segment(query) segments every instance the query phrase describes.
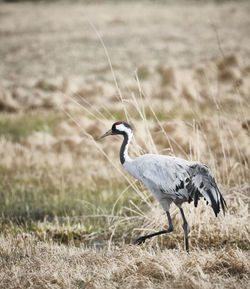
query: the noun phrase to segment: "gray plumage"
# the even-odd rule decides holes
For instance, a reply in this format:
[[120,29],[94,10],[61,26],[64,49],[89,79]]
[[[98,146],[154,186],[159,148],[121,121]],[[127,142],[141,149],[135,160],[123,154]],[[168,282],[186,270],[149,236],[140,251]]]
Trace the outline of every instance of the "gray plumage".
[[145,184],[148,188],[155,196],[165,210],[169,210],[169,206],[173,201],[178,207],[184,202],[191,202],[193,199],[195,207],[196,207],[201,194],[212,207],[216,216],[220,210],[220,204],[224,211],[225,203],[223,198],[208,167],[203,164],[196,162],[190,162],[183,159],[164,155],[145,154],[130,162],[124,163],[124,168],[133,176]]
[[134,243],[142,243],[148,238],[173,231],[173,225],[169,211],[170,205],[173,201],[179,208],[183,219],[183,226],[185,237],[186,250],[189,250],[187,231],[187,222],[183,210],[181,206],[183,202],[194,202],[194,206],[196,207],[201,196],[204,197],[208,204],[210,204],[216,217],[222,207],[223,213],[224,213],[227,205],[218,188],[214,178],[211,173],[208,167],[202,163],[189,161],[179,158],[165,155],[147,154],[140,156],[133,160],[128,155],[128,146],[133,134],[131,126],[125,122],[115,122],[110,130],[100,138],[114,134],[122,134],[124,137],[120,152],[120,159],[123,166],[132,176],[144,183],[147,187],[154,195],[161,205],[167,214],[169,225],[168,229],[138,238]]

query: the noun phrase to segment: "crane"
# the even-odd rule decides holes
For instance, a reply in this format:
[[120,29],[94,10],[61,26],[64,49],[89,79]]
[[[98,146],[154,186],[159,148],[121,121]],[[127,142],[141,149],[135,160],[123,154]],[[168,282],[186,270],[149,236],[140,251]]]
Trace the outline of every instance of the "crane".
[[227,205],[208,167],[200,162],[188,161],[184,159],[167,155],[151,154],[145,154],[140,156],[135,159],[131,159],[128,154],[128,147],[133,135],[132,127],[125,121],[114,122],[111,129],[98,138],[101,139],[110,135],[121,135],[124,137],[120,150],[120,161],[125,170],[131,175],[140,181],[145,184],[159,202],[167,215],[169,225],[168,229],[164,230],[140,237],[132,243],[137,244],[144,243],[146,239],[159,235],[172,232],[174,229],[169,211],[172,201],[179,208],[183,221],[183,227],[185,239],[185,248],[189,252],[188,231],[188,224],[181,206],[185,202],[189,202],[193,201],[196,208],[200,197],[204,197],[208,204],[210,204],[216,217],[220,210],[220,205],[225,215],[225,210]]

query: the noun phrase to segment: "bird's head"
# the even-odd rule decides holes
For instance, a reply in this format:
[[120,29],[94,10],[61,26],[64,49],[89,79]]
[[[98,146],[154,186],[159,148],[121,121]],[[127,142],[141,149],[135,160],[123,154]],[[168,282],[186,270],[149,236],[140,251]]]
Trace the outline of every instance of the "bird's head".
[[106,133],[99,137],[99,139],[101,139],[107,136],[112,135],[122,134],[123,135],[130,135],[132,134],[132,130],[131,126],[128,123],[120,121],[119,122],[115,122],[112,126],[112,128],[106,132]]

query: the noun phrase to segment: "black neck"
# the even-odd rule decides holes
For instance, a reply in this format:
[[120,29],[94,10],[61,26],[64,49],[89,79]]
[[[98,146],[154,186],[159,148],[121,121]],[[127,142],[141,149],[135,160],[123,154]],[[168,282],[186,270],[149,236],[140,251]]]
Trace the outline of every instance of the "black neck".
[[122,133],[122,134],[124,137],[124,138],[120,151],[120,158],[121,164],[124,164],[125,160],[124,152],[127,144],[128,142],[128,135],[126,133]]

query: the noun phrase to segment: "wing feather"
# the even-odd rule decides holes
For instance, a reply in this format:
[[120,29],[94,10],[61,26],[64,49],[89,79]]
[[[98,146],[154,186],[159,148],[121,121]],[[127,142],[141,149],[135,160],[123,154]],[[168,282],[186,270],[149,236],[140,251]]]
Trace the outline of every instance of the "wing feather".
[[160,190],[173,199],[179,198],[181,199],[188,198],[186,187],[187,180],[190,181],[189,175],[187,171],[181,161],[185,162],[187,161],[176,158],[164,156],[164,158],[154,159],[151,162],[148,166],[144,166],[142,173],[142,181],[150,188]]

